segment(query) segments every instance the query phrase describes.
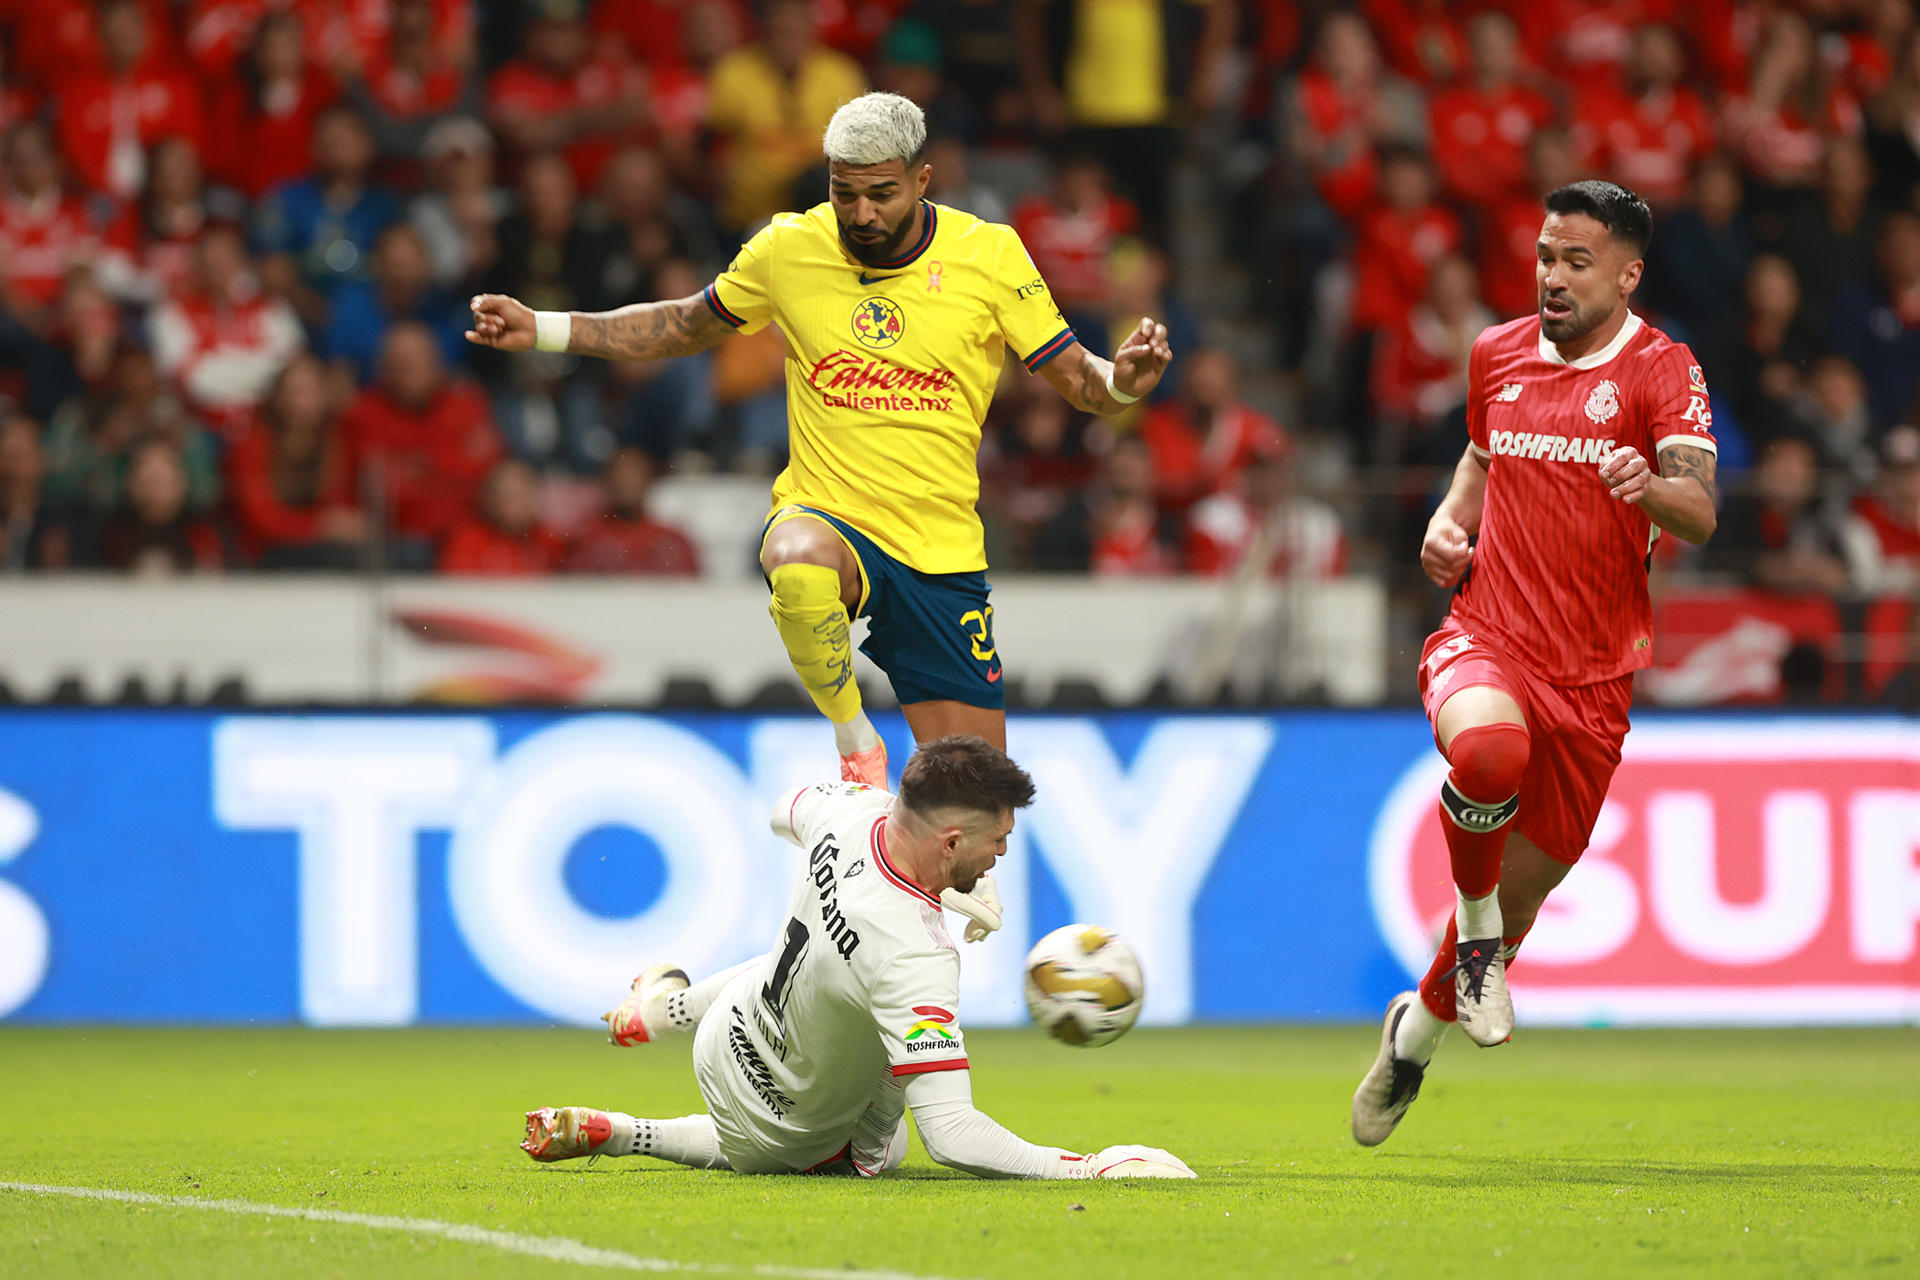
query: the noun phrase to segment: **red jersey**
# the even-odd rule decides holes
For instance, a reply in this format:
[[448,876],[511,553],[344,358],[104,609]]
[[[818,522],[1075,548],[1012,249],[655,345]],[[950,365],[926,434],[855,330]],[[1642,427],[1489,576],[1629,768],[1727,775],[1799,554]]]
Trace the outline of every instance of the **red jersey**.
[[1489,93],[1468,85],[1437,94],[1430,107],[1434,160],[1447,193],[1472,206],[1492,207],[1506,197],[1529,190],[1527,147],[1532,134],[1552,120],[1553,108],[1545,97],[1517,83]]
[[439,538],[475,507],[485,475],[503,451],[488,401],[476,386],[452,380],[426,405],[415,409],[395,402],[378,387],[368,388],[349,408],[341,424],[356,478],[365,478],[369,467],[378,464],[393,531],[406,536]]
[[153,60],[121,78],[102,72],[74,77],[61,85],[57,94],[57,129],[61,146],[76,176],[88,187],[126,200],[138,196],[146,178],[146,152],[159,141],[175,134],[189,140],[203,155],[206,149],[200,89],[191,79]]
[[447,537],[440,554],[439,567],[443,573],[497,576],[528,576],[549,574],[559,567],[567,548],[560,537],[542,526],[535,526],[518,536],[506,533],[481,520],[470,520],[453,528]]
[[1612,89],[1596,89],[1583,100],[1572,132],[1587,164],[1657,205],[1684,200],[1696,164],[1713,149],[1716,134],[1708,110],[1694,91],[1684,87],[1632,97]]
[[100,241],[83,202],[65,194],[48,194],[28,201],[0,194],[0,274],[15,290],[43,306],[52,306],[63,293],[68,271],[98,255]]
[[644,517],[635,519],[608,511],[582,531],[568,550],[563,567],[569,572],[603,574],[647,574],[695,576],[700,572],[698,555],[690,539],[679,530]]
[[1105,300],[1107,292],[1106,265],[1114,240],[1133,231],[1139,219],[1132,205],[1121,197],[1109,195],[1098,206],[1070,213],[1045,194],[1030,197],[1015,209],[1011,221],[1040,274],[1046,279],[1056,301],[1069,306],[1097,305]]
[[1356,331],[1388,331],[1401,324],[1426,294],[1432,264],[1462,247],[1461,226],[1453,214],[1436,203],[1413,210],[1400,210],[1381,205],[1366,212],[1360,223],[1354,251],[1355,283],[1350,323]]
[[1451,608],[1467,628],[1556,685],[1582,687],[1651,665],[1652,613],[1644,564],[1657,531],[1641,507],[1613,499],[1597,471],[1613,449],[1630,445],[1652,462],[1663,449],[1685,444],[1716,452],[1705,380],[1691,351],[1630,313],[1617,338],[1602,350],[1569,362],[1543,337],[1537,315],[1485,330],[1471,352],[1467,412],[1472,448],[1489,470],[1482,520],[1471,569]]

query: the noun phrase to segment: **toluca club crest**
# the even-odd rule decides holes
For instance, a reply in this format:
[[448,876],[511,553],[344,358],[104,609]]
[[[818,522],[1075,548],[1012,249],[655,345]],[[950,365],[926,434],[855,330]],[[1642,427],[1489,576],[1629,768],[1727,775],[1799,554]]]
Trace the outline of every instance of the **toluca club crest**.
[[1603,424],[1609,421],[1619,412],[1620,406],[1618,387],[1612,380],[1603,380],[1591,392],[1585,404],[1585,414],[1594,423]]

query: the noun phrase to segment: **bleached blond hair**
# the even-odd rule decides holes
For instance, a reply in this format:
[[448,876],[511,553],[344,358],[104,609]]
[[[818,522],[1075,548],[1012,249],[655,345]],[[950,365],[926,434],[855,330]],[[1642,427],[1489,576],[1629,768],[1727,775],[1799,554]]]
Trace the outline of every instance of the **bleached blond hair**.
[[823,133],[823,150],[828,161],[862,167],[878,165],[897,158],[910,164],[922,151],[926,138],[925,116],[918,104],[900,95],[875,91],[852,100],[838,107]]

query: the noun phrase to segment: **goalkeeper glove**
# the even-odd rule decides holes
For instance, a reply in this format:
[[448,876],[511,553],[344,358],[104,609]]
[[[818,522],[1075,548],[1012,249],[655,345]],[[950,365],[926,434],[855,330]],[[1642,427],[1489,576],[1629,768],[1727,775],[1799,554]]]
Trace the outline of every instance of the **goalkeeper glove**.
[[991,873],[983,873],[969,894],[950,887],[941,892],[942,905],[967,917],[969,921],[964,930],[965,940],[971,943],[979,942],[1002,926],[1002,907]]

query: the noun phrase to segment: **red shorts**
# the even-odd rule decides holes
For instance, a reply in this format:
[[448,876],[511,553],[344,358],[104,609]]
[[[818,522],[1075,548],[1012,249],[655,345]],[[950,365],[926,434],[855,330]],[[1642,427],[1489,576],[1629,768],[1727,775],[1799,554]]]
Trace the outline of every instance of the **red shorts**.
[[1490,686],[1508,693],[1521,707],[1531,738],[1529,761],[1520,786],[1516,829],[1549,856],[1570,865],[1577,862],[1586,847],[1620,756],[1626,731],[1633,683],[1631,673],[1586,686],[1559,686],[1548,683],[1525,665],[1475,638],[1459,620],[1449,616],[1423,646],[1418,679],[1423,705],[1432,724],[1446,698],[1463,687]]

